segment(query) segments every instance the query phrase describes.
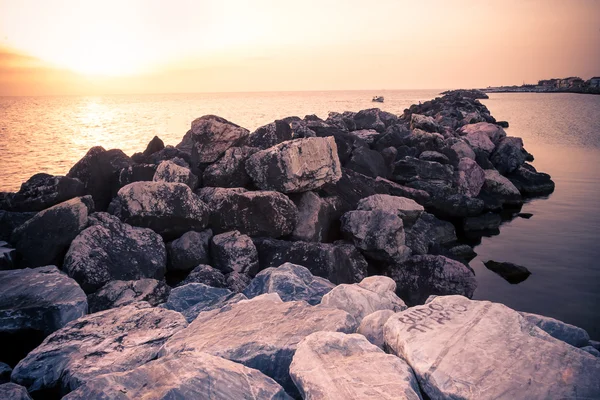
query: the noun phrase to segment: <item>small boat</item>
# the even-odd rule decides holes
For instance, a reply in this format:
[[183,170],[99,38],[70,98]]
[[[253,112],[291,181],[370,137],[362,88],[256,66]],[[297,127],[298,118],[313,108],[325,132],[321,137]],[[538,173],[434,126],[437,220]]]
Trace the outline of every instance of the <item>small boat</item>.
[[372,100],[374,102],[378,102],[383,103],[384,101],[384,97],[382,96],[374,96]]

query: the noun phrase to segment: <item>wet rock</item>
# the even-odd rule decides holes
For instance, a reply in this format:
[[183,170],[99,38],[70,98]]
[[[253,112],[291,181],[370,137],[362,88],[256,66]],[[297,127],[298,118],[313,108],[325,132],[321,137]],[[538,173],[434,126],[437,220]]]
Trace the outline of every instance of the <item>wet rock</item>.
[[466,231],[482,231],[497,230],[500,226],[502,222],[502,217],[498,214],[490,212],[474,217],[468,217],[463,220],[463,229]]
[[120,171],[118,181],[118,185],[119,189],[129,184],[134,182],[145,181],[152,181],[156,171],[158,165],[152,164],[134,164],[134,165],[124,168]]
[[502,174],[506,174],[516,170],[525,163],[529,155],[523,148],[523,142],[521,138],[513,137],[506,137],[500,140],[494,151],[491,155],[490,160],[497,170]]
[[387,354],[367,341],[362,335],[333,332],[317,332],[308,336],[299,344],[290,367],[290,374],[303,399],[329,399],[333,400],[364,399],[421,399],[418,383],[409,366],[400,358]]
[[250,135],[247,141],[247,145],[260,149],[267,149],[283,142],[288,141],[293,139],[293,132],[288,122],[281,120],[277,120],[272,123],[260,127]]
[[209,222],[210,209],[191,190],[188,186],[180,183],[154,182],[135,182],[120,189],[116,197],[109,207],[109,212],[128,224],[151,229],[158,233],[166,239],[176,238],[191,230],[203,230]]
[[76,282],[62,273],[54,265],[32,269],[26,269],[7,271],[0,271],[0,339],[3,344],[0,348],[0,359],[13,365],[21,359],[31,350],[41,343],[44,337],[61,328],[69,322],[86,314],[88,306],[85,294]]
[[519,191],[510,180],[500,174],[497,170],[490,169],[484,171],[485,175],[485,180],[481,191],[484,196],[489,196],[500,201],[501,204],[516,205],[522,204],[522,199]]
[[187,185],[193,190],[198,186],[198,177],[191,172],[189,168],[184,167],[177,164],[171,160],[166,161],[162,161],[158,166],[152,180],[155,182],[160,182],[181,183]]
[[313,275],[325,278],[335,284],[359,282],[367,275],[367,263],[363,256],[352,244],[335,244],[300,242],[291,242],[269,239],[254,240],[255,242],[259,255],[260,264],[262,268],[277,267],[287,262],[305,266]]
[[324,278],[313,276],[309,270],[302,266],[290,263],[286,263],[276,268],[268,268],[258,273],[245,290],[244,293],[249,299],[267,293],[277,293],[283,301],[294,301],[303,300],[312,305],[320,303],[323,296],[336,286]]
[[411,126],[410,124],[411,129],[421,129],[427,132],[438,132],[442,131],[441,127],[437,124],[433,118],[423,115],[416,114],[412,114],[411,119]]
[[89,312],[93,313],[114,308],[125,306],[138,301],[144,301],[153,306],[166,302],[171,289],[163,282],[147,278],[143,278],[138,280],[132,280],[128,281],[118,280],[110,281],[96,292],[88,296],[89,308]]
[[450,244],[456,242],[457,238],[454,226],[449,222],[440,220],[432,214],[423,212],[411,228],[405,231],[406,235],[405,244],[412,250],[413,254],[423,255],[429,253],[433,250]]
[[410,251],[405,245],[405,234],[402,219],[394,213],[380,210],[373,211],[351,211],[344,214],[341,219],[341,229],[345,236],[354,243],[357,248],[363,251],[366,256],[375,260],[386,261],[391,261],[395,260],[399,262],[403,261],[410,255]]
[[130,166],[134,162],[124,153],[118,149],[106,150],[99,146],[91,148],[82,159],[75,164],[68,173],[66,177],[79,179],[85,185],[85,193],[91,195],[94,201],[96,211],[105,211],[118,188],[119,175],[121,170]]
[[525,164],[506,176],[520,192],[524,196],[539,196],[548,195],[554,191],[555,185],[548,174],[537,172],[534,167],[529,164]]
[[243,292],[248,285],[250,284],[251,280],[249,276],[245,274],[241,274],[235,271],[233,271],[226,275],[225,276],[225,287],[232,291],[232,292],[239,293]]
[[383,329],[385,324],[390,317],[396,313],[389,309],[387,310],[379,310],[365,316],[362,320],[356,332],[364,336],[371,343],[383,349],[384,343]]
[[267,190],[274,190],[285,193],[301,192],[320,188],[324,184],[337,182],[341,176],[341,168],[335,141],[330,137],[328,138],[309,138],[292,140],[255,153],[246,160],[246,171],[259,188]]
[[229,304],[233,304],[245,299],[245,295],[231,292],[229,289],[211,287],[201,283],[190,283],[173,289],[170,294],[167,301],[161,307],[179,312],[185,317],[188,322],[192,321],[202,312],[221,308]]
[[12,368],[7,364],[0,362],[0,384],[4,384],[5,383],[10,382],[10,376],[12,372]]
[[291,400],[280,385],[258,371],[230,361],[201,352],[184,352],[180,354],[158,359],[127,372],[107,374],[90,381],[64,398],[66,400],[84,400],[96,398],[131,400],[148,399],[186,398],[224,400],[249,398],[277,400]]
[[490,398],[532,399],[553,398],[594,398],[600,396],[600,381],[596,378],[600,373],[600,365],[596,358],[555,339],[528,322],[515,311],[501,304],[484,301],[471,301],[461,296],[445,296],[436,298],[429,304],[412,308],[396,314],[389,319],[384,328],[385,344],[394,353],[405,359],[412,368],[424,393],[432,399],[449,398],[473,399]]
[[527,279],[531,273],[527,268],[519,265],[507,262],[498,262],[491,260],[484,262],[485,266],[490,270],[494,272],[502,277],[507,281],[512,284],[517,284]]
[[11,240],[10,239],[13,231],[37,214],[34,212],[11,212],[0,210],[0,240],[5,241]]
[[492,143],[497,144],[504,138],[507,136],[505,131],[499,125],[486,122],[479,122],[479,123],[464,125],[458,132],[463,135],[467,135],[471,133],[478,133],[478,132],[486,134],[488,136]]
[[219,288],[227,288],[226,279],[222,272],[214,268],[209,265],[199,265],[195,267],[185,279],[176,286],[182,286],[191,283],[202,283],[208,286]]
[[95,208],[91,195],[72,199],[56,205],[38,213],[13,231],[10,242],[15,246],[20,257],[20,266],[33,268],[48,265],[62,266],[63,258],[72,241],[87,226],[88,214]]
[[195,165],[199,163],[213,163],[229,148],[243,145],[249,134],[248,130],[226,120],[226,119],[212,115],[207,115],[196,119],[191,124],[191,129],[176,147],[180,150],[192,155],[192,163]]
[[530,313],[520,312],[521,315],[528,321],[544,331],[554,338],[569,344],[575,347],[583,347],[589,344],[590,338],[588,333],[583,329],[549,317]]
[[64,176],[54,176],[43,173],[39,173],[34,175],[21,185],[20,190],[15,193],[11,193],[2,201],[0,201],[0,209],[17,212],[33,212],[40,211],[73,198],[85,195],[85,188],[82,182],[77,179]]
[[292,201],[286,195],[272,191],[242,192],[236,189],[223,189],[217,195],[207,196],[212,213],[211,218],[211,227],[218,232],[225,232],[235,230],[250,236],[261,236],[278,237],[290,234],[296,225],[298,210]]
[[222,187],[226,188],[245,187],[249,186],[252,182],[251,177],[246,173],[245,165],[247,158],[259,150],[257,147],[235,147],[229,148],[221,158],[216,162],[210,165],[204,170],[203,177],[203,185],[211,187]]
[[482,151],[488,154],[492,153],[495,147],[494,143],[492,142],[487,133],[480,131],[474,131],[466,134],[463,138],[469,145],[474,151]]
[[486,180],[486,175],[483,169],[473,160],[469,158],[462,158],[458,164],[456,181],[460,193],[470,197],[475,197],[478,195]]
[[473,271],[465,265],[459,262],[440,255],[417,255],[410,258],[402,264],[393,266],[388,269],[388,274],[398,285],[397,294],[410,306],[418,304],[423,304],[430,295],[447,295],[458,294],[471,298],[477,286],[477,282]]
[[397,312],[406,309],[406,304],[395,294],[396,284],[391,278],[382,276],[372,276],[364,279],[359,284],[342,284],[337,286],[323,296],[321,303],[324,306],[331,307],[343,310],[347,312],[354,317],[359,325],[365,316],[380,310],[390,310]]
[[31,400],[31,398],[25,387],[18,385],[14,383],[5,383],[0,385],[0,398],[10,400]]
[[298,209],[298,221],[291,235],[291,240],[296,240],[314,242],[319,242],[326,241],[332,235],[333,225],[337,219],[337,214],[336,210],[337,206],[337,202],[335,198],[323,199],[313,192],[310,191],[291,197]]
[[66,273],[78,282],[87,293],[91,293],[113,280],[133,280],[143,278],[152,278],[160,280],[165,276],[167,259],[165,247],[161,237],[150,229],[133,227],[123,223],[117,218],[107,213],[93,213],[89,219],[89,227],[82,231],[73,241],[65,257],[63,269]]
[[200,264],[209,264],[210,259],[209,254],[209,249],[210,241],[213,236],[212,230],[208,229],[200,232],[192,231],[187,232],[177,239],[167,244],[166,247],[168,254],[167,270],[171,271],[190,271]]
[[347,332],[353,332],[357,326],[355,320],[344,311],[318,306],[311,306],[302,301],[284,302],[267,298],[256,298],[251,300],[239,302],[220,309],[202,313],[185,329],[172,337],[163,347],[160,353],[161,357],[186,351],[203,351],[259,370],[282,385],[286,391],[292,395],[296,393],[295,387],[289,376],[289,367],[298,343],[305,337],[314,332],[323,330]]
[[405,225],[411,226],[421,215],[424,211],[423,207],[413,200],[405,197],[387,195],[383,194],[370,196],[359,201],[357,206],[357,210],[370,211],[380,210],[396,214],[397,216],[401,218]]
[[385,161],[383,157],[379,152],[363,147],[359,147],[353,151],[349,161],[344,166],[357,172],[373,178],[380,176],[385,177],[388,173],[388,169]]
[[259,271],[258,256],[256,248],[250,237],[242,234],[238,231],[233,231],[216,235],[212,238],[211,245],[211,249],[213,265],[224,273],[235,271],[239,273],[244,273],[253,276]]

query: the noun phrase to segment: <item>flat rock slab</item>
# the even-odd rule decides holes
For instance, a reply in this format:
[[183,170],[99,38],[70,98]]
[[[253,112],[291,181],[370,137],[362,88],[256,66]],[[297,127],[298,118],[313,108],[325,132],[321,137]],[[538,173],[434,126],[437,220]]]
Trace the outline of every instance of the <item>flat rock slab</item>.
[[234,399],[250,399],[291,400],[280,385],[270,378],[258,371],[219,357],[200,352],[185,352],[180,354],[164,357],[141,366],[131,371],[107,374],[92,380],[62,399],[67,400],[110,399],[128,400],[195,399],[227,400]]
[[291,395],[296,389],[289,375],[289,367],[297,345],[303,338],[316,331],[338,331],[351,333],[355,331],[356,325],[354,318],[344,311],[317,306],[311,306],[302,301],[284,302],[275,294],[276,301],[263,297],[244,301],[216,310],[201,313],[190,325],[167,341],[160,352],[160,357],[188,350],[202,351],[234,361],[259,370],[274,379],[284,387]]
[[426,305],[410,308],[391,317],[385,325],[384,334],[386,345],[391,351],[405,359],[413,369],[423,391],[432,399],[460,398],[465,399],[501,398],[506,399],[593,398],[600,397],[600,362],[593,356],[553,338],[527,321],[517,312],[501,304],[484,301],[473,301],[461,296],[445,296],[436,298]]
[[290,367],[290,373],[304,400],[326,399],[330,400],[397,399],[405,399],[416,400],[421,398],[417,381],[410,367],[401,359],[393,355],[386,354],[382,350],[368,342],[364,336],[357,334],[347,334],[336,332],[317,332],[308,336],[299,344]]
[[59,392],[64,395],[101,374],[131,370],[156,358],[159,349],[174,333],[186,327],[187,323],[182,315],[176,312],[152,307],[147,303],[140,302],[134,304],[89,315],[73,321],[46,338],[42,344],[31,352],[14,368],[12,376],[13,381],[26,387],[30,393],[42,396],[46,393],[54,393]]

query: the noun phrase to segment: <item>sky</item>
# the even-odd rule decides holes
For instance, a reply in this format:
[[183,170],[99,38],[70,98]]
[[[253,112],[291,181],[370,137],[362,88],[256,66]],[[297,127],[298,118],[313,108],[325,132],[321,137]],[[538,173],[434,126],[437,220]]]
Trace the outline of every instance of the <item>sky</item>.
[[317,90],[372,90],[465,88],[532,83],[554,77],[580,76],[585,79],[600,75],[600,0],[317,0],[0,0],[0,95],[47,95],[125,93],[172,93]]

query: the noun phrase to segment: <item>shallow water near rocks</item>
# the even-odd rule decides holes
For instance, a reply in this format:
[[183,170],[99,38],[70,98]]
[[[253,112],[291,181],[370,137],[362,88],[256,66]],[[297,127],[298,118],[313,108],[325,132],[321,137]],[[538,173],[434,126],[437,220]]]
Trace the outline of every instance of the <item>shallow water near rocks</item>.
[[[516,218],[502,225],[499,235],[483,239],[475,249],[479,255],[470,263],[477,275],[479,286],[473,298],[502,302],[515,309],[550,316],[587,329],[593,338],[600,339],[600,247],[598,243],[600,224],[600,96],[568,94],[498,93],[483,101],[496,119],[509,121],[508,135],[522,137],[526,148],[537,158],[533,164],[538,170],[551,174],[557,189],[548,199],[536,199],[525,204],[522,211],[534,214],[531,219]],[[363,91],[195,94],[38,97],[0,97],[0,190],[17,190],[22,182],[37,172],[63,174],[93,146],[100,145],[106,148],[120,148],[128,154],[143,150],[155,134],[167,144],[176,145],[188,129],[193,119],[206,114],[216,114],[251,130],[276,119],[292,115],[316,114],[324,119],[329,111],[354,111],[375,107],[398,114],[410,105],[436,97],[439,90],[413,91]],[[519,285],[512,285],[483,266],[488,259],[513,262],[527,267],[533,274]],[[371,103],[374,94],[385,96],[385,103]]]

